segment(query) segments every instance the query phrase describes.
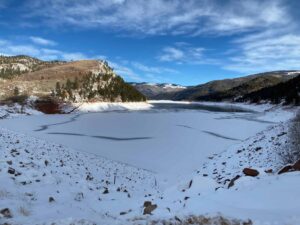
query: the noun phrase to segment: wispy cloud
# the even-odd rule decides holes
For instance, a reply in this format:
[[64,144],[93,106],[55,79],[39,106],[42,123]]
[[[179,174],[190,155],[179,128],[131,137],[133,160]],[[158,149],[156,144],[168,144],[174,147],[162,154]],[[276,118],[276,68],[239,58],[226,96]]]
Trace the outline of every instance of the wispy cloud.
[[180,62],[185,59],[185,53],[181,50],[177,48],[173,47],[165,47],[162,51],[162,52],[158,57],[160,61],[175,61]]
[[68,60],[66,61],[74,60],[87,59],[91,57],[89,57],[83,53],[77,52],[67,52],[56,49],[52,49],[41,47],[39,45],[28,43],[23,44],[15,43],[14,41],[6,40],[0,40],[0,55],[28,55],[34,57],[36,57],[43,60]]
[[185,1],[177,0],[168,1],[164,0],[115,0],[111,1],[101,0],[79,0],[75,1],[61,0],[27,0],[27,6],[31,11],[27,10],[23,18],[29,19],[39,17],[44,25],[53,26],[67,25],[84,28],[107,28],[114,29],[118,31],[127,31],[149,35],[160,34],[171,34],[178,35],[182,34],[197,35],[205,33],[211,33],[221,35],[268,28],[288,24],[291,18],[282,0],[250,0],[236,1],[230,0],[225,2],[216,0],[189,0]]
[[187,43],[181,42],[178,43],[176,43],[172,46],[168,46],[163,48],[159,55],[157,57],[158,60],[164,62],[173,62],[179,64],[210,64],[215,65],[219,64],[219,60],[210,56],[209,56],[208,52],[212,51],[201,47],[193,46]]
[[125,65],[111,60],[107,60],[109,64],[114,70],[117,74],[122,76],[127,80],[131,80],[139,82],[143,80],[141,76],[139,75],[129,67]]
[[31,36],[30,39],[33,43],[40,45],[49,46],[55,46],[57,43],[54,41],[46,39],[41,37]]
[[250,73],[255,72],[275,70],[300,69],[300,34],[292,34],[284,32],[272,31],[274,32],[266,32],[253,35],[249,36],[239,39],[235,40],[234,43],[236,49],[231,57],[229,57],[229,61],[224,67],[225,69],[240,72]]
[[148,73],[160,74],[167,73],[177,73],[179,72],[174,69],[163,67],[158,67],[148,66],[138,62],[132,62],[130,63],[134,66],[133,67],[143,72]]

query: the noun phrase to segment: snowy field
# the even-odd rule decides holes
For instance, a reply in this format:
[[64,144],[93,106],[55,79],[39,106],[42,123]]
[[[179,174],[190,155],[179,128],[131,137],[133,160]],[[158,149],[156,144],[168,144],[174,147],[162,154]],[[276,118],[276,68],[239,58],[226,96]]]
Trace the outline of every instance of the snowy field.
[[[278,175],[277,171],[283,166],[279,156],[285,149],[289,134],[289,119],[293,117],[296,109],[269,106],[239,105],[208,103],[197,104],[168,102],[153,102],[149,104],[96,104],[82,105],[74,114],[56,115],[7,116],[0,121],[0,223],[17,224],[123,224],[180,224],[184,221],[190,221],[191,217],[205,225],[219,224],[234,225],[295,225],[300,224],[300,204],[297,200],[300,194],[300,172],[294,172]],[[245,176],[242,171],[246,166],[260,171],[256,177]],[[151,215],[144,215],[147,208],[143,205],[150,201]],[[229,185],[236,176],[233,186]],[[8,112],[5,108],[4,115]]]
[[[207,108],[211,111],[191,107],[187,109],[181,108],[186,104],[169,105],[163,105],[164,109],[156,105],[156,111],[143,105],[142,111],[84,112],[79,112],[75,114],[59,115],[39,115],[9,119],[0,121],[0,126],[15,131],[27,134],[70,147],[79,151],[91,153],[113,160],[121,162],[156,173],[162,183],[166,182],[167,185],[175,183],[198,168],[210,154],[222,152],[230,146],[240,142],[264,129],[273,123],[271,119],[267,120],[259,120],[261,114],[253,112],[248,113],[242,112],[219,112],[229,110],[223,106],[216,108]],[[95,107],[84,107],[85,111],[90,110],[95,111]]]

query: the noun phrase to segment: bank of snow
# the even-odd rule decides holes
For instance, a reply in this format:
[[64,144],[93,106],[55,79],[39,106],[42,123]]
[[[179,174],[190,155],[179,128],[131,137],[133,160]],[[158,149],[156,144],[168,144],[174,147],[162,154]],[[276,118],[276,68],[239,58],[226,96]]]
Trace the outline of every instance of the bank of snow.
[[153,106],[150,104],[146,102],[125,102],[127,103],[120,102],[116,103],[100,102],[97,102],[93,103],[76,103],[72,105],[75,106],[77,108],[76,111],[83,112],[94,112],[113,111],[127,111],[144,110],[148,110],[152,108]]
[[144,170],[98,157],[94,155],[77,152],[58,145],[24,135],[14,133],[4,129],[0,129],[0,156],[1,160],[0,165],[0,210],[8,208],[12,218],[4,218],[0,212],[0,224],[6,223],[13,224],[41,224],[45,222],[60,221],[62,220],[66,222],[83,219],[95,221],[100,224],[109,224],[121,220],[119,213],[130,214],[133,208],[139,208],[138,214],[141,214],[143,201],[141,199],[146,195],[158,193],[157,186],[154,174]]
[[[295,172],[279,175],[277,173],[280,168],[284,165],[281,156],[282,153],[287,151],[287,145],[289,132],[288,127],[291,122],[285,120],[285,122],[270,126],[269,128],[242,142],[232,146],[225,151],[219,154],[214,154],[207,158],[207,160],[195,173],[179,184],[171,187],[163,193],[163,200],[157,200],[158,205],[162,206],[155,213],[156,218],[168,217],[170,218],[177,217],[183,219],[188,215],[196,215],[203,214],[214,215],[219,212],[227,216],[239,218],[245,220],[250,218],[254,224],[260,225],[264,224],[273,225],[293,225],[300,224],[300,202],[296,200],[300,194],[300,172]],[[259,175],[256,177],[245,176],[242,172],[244,168],[252,168],[259,171]],[[237,176],[241,177],[233,183],[233,186],[229,186],[230,181]],[[166,214],[166,208],[169,208]]]
[[0,119],[5,119],[10,118],[27,115],[42,115],[43,113],[38,111],[34,109],[30,106],[26,105],[22,105],[15,103],[16,104],[6,105],[0,105]]
[[[244,220],[251,219],[255,225],[293,225],[300,224],[300,203],[297,199],[300,195],[300,172],[295,172],[277,175],[278,169],[282,166],[279,155],[283,151],[288,140],[288,119],[295,113],[285,114],[280,108],[262,112],[255,117],[248,115],[242,117],[234,113],[226,116],[219,113],[212,115],[216,122],[215,126],[220,128],[218,121],[226,121],[230,122],[222,130],[227,136],[231,132],[228,127],[232,126],[230,119],[250,122],[254,120],[261,120],[268,128],[242,141],[237,141],[224,151],[213,154],[214,146],[197,142],[202,149],[212,153],[205,156],[201,152],[190,156],[194,158],[201,157],[206,158],[203,163],[199,163],[195,171],[184,176],[181,182],[161,189],[159,180],[156,173],[102,158],[93,154],[81,153],[63,146],[3,129],[0,130],[0,210],[8,207],[13,218],[6,218],[0,217],[0,224],[7,222],[13,224],[50,224],[54,222],[58,224],[147,224],[159,223],[164,224],[163,220],[178,224],[191,215],[199,215],[214,216],[219,214]],[[197,129],[193,129],[200,114],[188,114],[181,118],[181,124],[177,113],[173,113],[176,122],[171,130],[182,129],[179,136],[174,136],[178,139],[184,134],[190,136],[197,132],[190,140],[195,140],[199,133]],[[123,127],[126,132],[133,121],[137,120],[141,127],[145,127],[145,116],[133,112],[131,121],[127,121]],[[158,205],[151,215],[143,215],[143,204],[146,200]],[[241,171],[246,167],[256,168],[261,173],[256,177],[246,177]],[[169,167],[170,171],[179,171],[178,165],[184,160],[176,156],[173,164]],[[166,119],[173,114],[167,113],[159,122],[159,129],[163,120],[168,122],[165,132],[169,134],[172,123]],[[99,124],[103,126],[107,120],[107,130],[111,129],[110,122],[115,122],[116,117],[109,119],[108,114],[102,114],[106,117]],[[159,154],[148,165],[153,166],[156,162],[166,163]],[[229,181],[238,175],[242,176],[228,189]],[[84,131],[83,122],[78,124],[77,130]],[[186,118],[192,118],[191,124],[186,124]],[[22,120],[14,120],[19,128]],[[49,126],[57,125],[58,117],[54,116],[55,123]],[[267,123],[272,120],[277,121],[285,121],[280,123]],[[203,129],[203,121],[199,121],[199,128]],[[111,113],[122,118],[123,114]],[[247,124],[243,129],[247,130],[251,127]],[[112,134],[117,135],[116,130],[111,130]],[[154,152],[150,145],[151,157]],[[153,120],[149,120],[149,125],[153,125]],[[208,135],[205,139],[210,137],[214,140],[212,135]],[[228,140],[223,137],[217,137],[223,140]],[[100,119],[95,116],[95,122]],[[142,129],[137,129],[139,135]],[[36,118],[43,119],[44,115]],[[184,163],[191,164],[191,160]]]

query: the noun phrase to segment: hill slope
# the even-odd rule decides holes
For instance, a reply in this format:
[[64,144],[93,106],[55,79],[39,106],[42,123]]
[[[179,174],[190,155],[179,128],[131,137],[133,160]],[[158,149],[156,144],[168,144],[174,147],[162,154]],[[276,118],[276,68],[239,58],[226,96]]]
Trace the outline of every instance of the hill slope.
[[290,80],[283,83],[280,83],[276,85],[258,90],[247,94],[237,99],[237,101],[250,101],[256,103],[260,102],[261,101],[269,101],[273,103],[277,104],[283,101],[284,101],[285,104],[291,104],[300,105],[300,75],[298,75],[298,76]]
[[26,60],[26,62],[31,62],[22,73],[18,74],[14,73],[9,79],[0,79],[0,89],[1,87],[0,98],[3,100],[18,95],[23,95],[28,96],[32,95],[40,97],[56,97],[62,100],[74,102],[99,101],[144,101],[146,98],[133,87],[126,83],[125,83],[123,79],[114,73],[113,69],[104,61],[90,60],[85,60],[70,62],[46,62],[26,56],[19,56],[14,58],[10,57],[0,65],[12,68],[15,64],[16,60]]
[[194,87],[188,88],[182,91],[176,93],[172,96],[169,97],[174,100],[188,100],[193,101],[206,100],[217,101],[234,98],[251,92],[256,91],[262,88],[274,85],[288,80],[296,76],[295,71],[273,71],[275,72],[270,72],[251,75],[244,77],[237,78],[213,81],[200,85]]
[[41,69],[46,68],[65,63],[64,61],[43,61],[36,58],[31,57],[23,55],[19,55],[17,56],[0,56],[0,78],[5,79],[10,79],[25,73],[41,70]]

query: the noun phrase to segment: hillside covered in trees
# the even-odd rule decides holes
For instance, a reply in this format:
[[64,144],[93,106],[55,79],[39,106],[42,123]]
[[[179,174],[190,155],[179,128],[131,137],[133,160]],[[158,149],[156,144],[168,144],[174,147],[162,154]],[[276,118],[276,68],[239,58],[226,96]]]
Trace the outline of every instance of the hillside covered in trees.
[[282,103],[287,104],[300,105],[300,75],[298,75],[298,76],[288,81],[269,87],[247,94],[237,99],[237,101],[249,101],[253,103],[259,103],[262,101],[268,101],[274,104]]
[[84,60],[68,62],[60,61],[44,61],[27,56],[0,56],[0,100],[5,101],[13,101],[21,99],[24,100],[28,96],[36,96],[42,99],[47,99],[51,98],[55,100],[67,102],[93,102],[97,101],[116,102],[145,101],[146,97],[129,84],[128,84],[119,76],[113,70],[106,61],[100,60]]
[[80,78],[76,77],[73,81],[67,79],[66,83],[61,85],[60,82],[57,82],[53,95],[65,101],[77,102],[92,101],[126,102],[133,101],[145,101],[146,97],[143,95],[133,87],[125,82],[121,77],[114,74],[94,74],[90,73]]

